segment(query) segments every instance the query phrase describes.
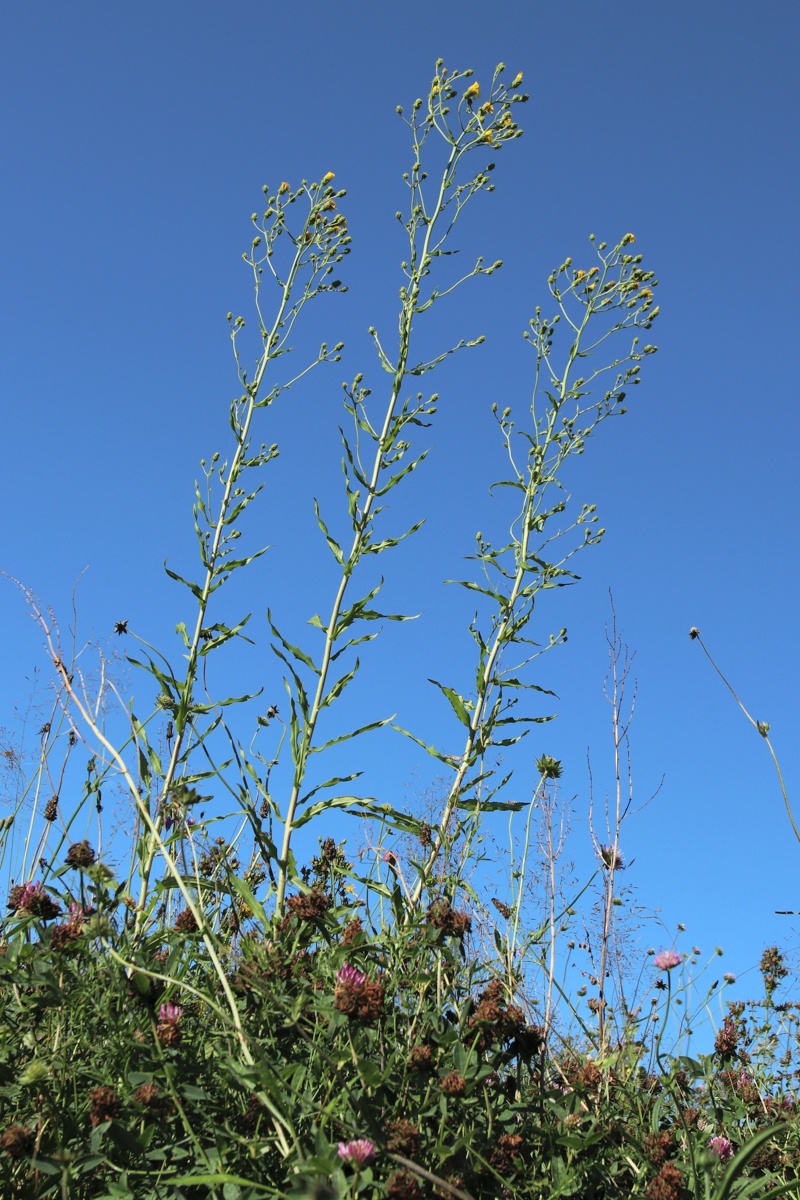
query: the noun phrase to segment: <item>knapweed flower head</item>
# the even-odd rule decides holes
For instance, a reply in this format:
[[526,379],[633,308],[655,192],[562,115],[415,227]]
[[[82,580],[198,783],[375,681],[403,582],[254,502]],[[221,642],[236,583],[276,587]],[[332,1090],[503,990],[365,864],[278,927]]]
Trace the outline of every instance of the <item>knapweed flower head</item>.
[[624,858],[621,852],[615,849],[613,845],[600,845],[598,852],[598,856],[603,866],[608,869],[612,868],[616,871],[621,871],[625,869],[625,863]]
[[675,950],[670,949],[661,951],[655,955],[654,962],[656,967],[660,970],[670,970],[680,965],[682,961],[682,956]]
[[711,1152],[723,1162],[731,1158],[733,1154],[733,1149],[732,1144],[728,1138],[722,1135],[713,1136],[709,1141],[709,1148]]
[[365,1165],[372,1161],[375,1156],[375,1145],[368,1139],[358,1139],[347,1142],[340,1142],[338,1146],[338,1156],[343,1160],[351,1165],[358,1167]]

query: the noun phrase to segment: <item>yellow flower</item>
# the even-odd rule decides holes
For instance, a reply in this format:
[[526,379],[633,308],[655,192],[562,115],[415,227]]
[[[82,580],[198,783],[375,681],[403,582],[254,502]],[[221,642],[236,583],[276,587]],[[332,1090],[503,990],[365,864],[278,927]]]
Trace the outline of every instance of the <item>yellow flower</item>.
[[431,88],[431,93],[436,94],[440,91],[440,82],[437,77],[433,82]]
[[278,195],[284,194],[290,190],[290,186],[288,182],[285,181],[280,184],[278,191]]
[[512,89],[519,87],[522,82],[523,78],[523,72],[520,71],[513,80],[511,84]]
[[327,184],[331,182],[335,178],[334,173],[329,171],[323,176],[322,183]]
[[486,130],[481,136],[478,140],[479,142],[492,143],[493,141],[493,134],[491,130]]
[[652,295],[651,288],[646,287],[642,289],[641,296],[647,300],[651,299]]
[[575,278],[576,282],[581,280],[586,277],[586,272],[583,270],[577,270],[575,273]]
[[489,102],[484,103],[479,110],[479,116],[485,116],[486,114],[490,114],[494,112],[494,106]]
[[630,233],[626,233],[622,240],[621,245],[625,245],[630,244],[635,242],[635,237],[633,233],[629,232]]
[[470,106],[471,106],[473,99],[480,99],[480,87],[478,82],[476,81],[468,87],[465,93],[465,98]]

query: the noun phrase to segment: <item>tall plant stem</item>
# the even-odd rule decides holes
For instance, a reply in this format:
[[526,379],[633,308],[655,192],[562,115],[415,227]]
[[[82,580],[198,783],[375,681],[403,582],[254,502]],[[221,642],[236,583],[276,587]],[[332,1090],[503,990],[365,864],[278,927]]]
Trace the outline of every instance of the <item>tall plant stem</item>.
[[[458,767],[440,818],[438,829],[412,895],[412,905],[416,908],[427,885],[454,816],[467,772],[472,764],[475,750],[486,719],[494,676],[505,644],[510,638],[513,624],[518,619],[516,607],[525,587],[526,578],[529,573],[528,552],[534,525],[532,519],[534,508],[541,486],[547,481],[541,465],[529,469],[522,511],[520,540],[517,552],[517,567],[510,592],[504,604],[504,614],[496,629],[481,678],[479,692]],[[581,339],[592,311],[589,305],[585,311],[569,353],[568,363],[558,384],[557,399],[548,417],[545,436],[538,463],[543,463],[547,451],[555,439],[557,417],[568,393],[570,371],[579,352]],[[552,479],[568,451],[561,447],[557,464],[548,474]]]
[[367,493],[360,515],[349,554],[345,562],[326,630],[324,647],[314,699],[302,732],[295,768],[293,784],[286,813],[279,869],[276,903],[276,910],[279,915],[283,914],[289,869],[289,858],[296,814],[317,723],[324,701],[338,623],[351,575],[359,559],[369,530],[392,425],[408,367],[412,324],[420,293],[421,282],[432,262],[431,247],[437,222],[444,208],[447,189],[451,185],[463,149],[457,142],[452,148],[441,177],[435,208],[425,222],[427,228],[418,257],[413,239],[417,226],[413,225],[412,242],[413,276],[402,307],[400,326],[399,353],[390,395],[374,459]]
[[[241,472],[251,426],[258,403],[258,392],[279,341],[279,333],[304,256],[304,238],[299,239],[286,281],[283,285],[280,303],[270,332],[264,335],[265,348],[248,391],[248,400],[243,419],[239,425],[236,448],[227,476],[210,547],[206,560],[206,573],[198,603],[197,619],[189,648],[187,669],[181,691],[179,710],[185,718],[176,722],[175,738],[161,789],[161,800],[165,801],[172,786],[186,736],[191,727],[192,694],[196,678],[201,634],[205,624],[209,601],[217,573],[222,541],[236,483]],[[135,933],[139,937],[145,918],[145,902],[149,887],[149,879],[156,853],[164,847],[157,832],[162,818],[159,812],[153,822],[148,809],[146,820],[150,833],[147,855],[142,865]],[[137,788],[133,788],[140,812],[145,806]]]

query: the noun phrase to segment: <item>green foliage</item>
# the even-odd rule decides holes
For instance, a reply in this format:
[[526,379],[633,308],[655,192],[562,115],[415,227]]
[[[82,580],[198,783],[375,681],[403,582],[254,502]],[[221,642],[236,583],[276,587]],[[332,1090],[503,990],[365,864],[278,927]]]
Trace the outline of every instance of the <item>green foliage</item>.
[[[359,663],[385,622],[410,619],[384,610],[368,567],[421,528],[385,529],[385,497],[412,484],[427,452],[411,445],[435,418],[437,395],[407,391],[448,357],[484,342],[462,340],[429,358],[417,358],[418,325],[455,289],[502,266],[479,258],[464,276],[448,275],[453,233],[464,207],[495,186],[492,156],[519,137],[520,75],[508,87],[500,64],[487,88],[438,62],[427,100],[415,101],[406,119],[412,146],[407,212],[396,214],[407,238],[395,344],[370,329],[382,388],[375,398],[361,371],[344,388],[343,481],[347,539],[314,498],[315,519],[336,580],[323,616],[310,610],[308,642],[295,645],[268,609],[272,648],[284,674],[287,711],[273,704],[242,734],[249,695],[214,697],[207,662],[248,628],[249,614],[228,622],[218,615],[219,592],[264,550],[240,551],[242,525],[279,448],[255,439],[272,403],[311,369],[340,359],[342,343],[322,347],[296,374],[282,372],[304,306],[322,294],[347,290],[336,276],[351,246],[334,177],[268,189],[245,260],[255,284],[256,365],[243,361],[244,318],[228,314],[240,394],[228,406],[229,450],[204,461],[192,508],[200,562],[195,579],[165,568],[190,604],[191,616],[177,623],[178,661],[118,622],[114,633],[138,643],[127,659],[151,681],[153,700],[129,702],[125,735],[115,741],[104,715],[115,690],[104,667],[93,684],[62,645],[56,623],[29,593],[51,654],[57,700],[41,731],[36,771],[21,784],[13,813],[1,822],[0,846],[11,880],[0,945],[0,1183],[3,1197],[144,1200],[450,1196],[473,1200],[507,1197],[726,1197],[790,1192],[800,1158],[800,1140],[790,1090],[796,1040],[792,1010],[773,1001],[786,969],[777,950],[765,957],[763,1009],[731,1006],[713,1054],[695,1061],[662,1052],[667,1021],[689,1022],[671,975],[681,956],[669,953],[649,1012],[627,1001],[617,934],[619,831],[628,809],[619,799],[598,857],[601,968],[586,1006],[560,988],[556,969],[582,893],[556,881],[559,760],[542,753],[525,802],[510,797],[500,757],[549,718],[530,664],[565,640],[566,630],[532,637],[544,595],[576,580],[571,559],[603,536],[593,504],[569,514],[564,472],[607,419],[622,415],[652,346],[639,340],[657,316],[654,279],[626,233],[613,248],[594,242],[586,269],[566,261],[549,277],[550,309],[529,322],[535,384],[529,409],[492,406],[508,471],[494,486],[508,502],[508,539],[497,545],[477,533],[470,577],[455,581],[478,605],[467,630],[476,654],[468,682],[430,680],[453,720],[454,745],[438,746],[421,731],[398,730],[432,755],[445,772],[439,804],[423,817],[354,791],[359,772],[320,768],[318,756],[391,724],[384,714],[322,741],[319,716],[358,682]],[[480,873],[487,815],[499,813],[511,821],[510,903],[489,895]],[[123,791],[129,807],[128,871],[110,867],[103,837],[103,798]],[[370,828],[367,863],[326,831],[332,810]],[[530,850],[538,837],[549,872],[543,916],[531,902]],[[70,814],[42,781],[76,779],[75,758],[88,746],[78,801]],[[616,783],[627,732],[614,659]],[[324,832],[309,862],[297,864],[298,831],[314,824]],[[612,962],[621,969],[616,989],[606,982]]]

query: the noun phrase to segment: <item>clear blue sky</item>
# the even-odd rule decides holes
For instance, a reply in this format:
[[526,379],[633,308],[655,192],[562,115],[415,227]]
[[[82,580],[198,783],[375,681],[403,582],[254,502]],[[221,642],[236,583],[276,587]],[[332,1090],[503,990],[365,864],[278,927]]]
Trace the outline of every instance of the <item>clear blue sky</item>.
[[[539,634],[568,625],[570,643],[549,660],[541,677],[559,692],[559,721],[535,731],[517,762],[520,798],[526,797],[533,758],[544,751],[565,761],[564,794],[575,795],[574,853],[580,869],[588,867],[586,750],[591,747],[596,792],[611,784],[608,710],[602,696],[609,586],[636,663],[640,699],[633,735],[635,785],[641,802],[666,774],[659,797],[627,826],[623,841],[640,901],[706,951],[724,946],[724,969],[744,973],[772,940],[795,945],[794,922],[773,910],[800,907],[799,859],[766,751],[687,634],[697,624],[755,715],[770,722],[790,793],[800,806],[800,755],[796,731],[798,640],[796,300],[798,273],[797,53],[800,13],[794,0],[670,4],[513,1],[499,7],[464,1],[279,5],[260,1],[5,6],[0,21],[3,186],[0,207],[3,450],[1,567],[35,589],[67,625],[77,576],[79,633],[105,639],[120,618],[154,642],[168,644],[175,623],[191,615],[185,596],[162,575],[162,560],[190,571],[195,553],[190,509],[198,459],[225,445],[226,405],[236,390],[224,314],[250,311],[249,281],[241,260],[263,184],[337,172],[354,240],[343,274],[349,294],[314,307],[306,337],[346,341],[346,361],[285,398],[261,436],[283,448],[248,537],[273,546],[232,603],[231,617],[252,609],[256,650],[236,663],[240,681],[281,704],[282,684],[267,645],[266,604],[293,634],[330,599],[330,571],[310,507],[316,493],[336,516],[341,379],[374,369],[366,326],[391,330],[403,248],[393,212],[404,203],[405,129],[393,110],[426,90],[437,55],[485,79],[499,60],[526,73],[525,136],[498,158],[497,191],[478,206],[461,244],[507,266],[461,295],[446,318],[467,336],[487,333],[487,345],[441,372],[441,409],[425,440],[432,451],[396,516],[429,516],[422,535],[385,564],[388,605],[424,614],[414,626],[390,627],[365,663],[354,712],[386,716],[445,738],[451,728],[426,676],[468,689],[466,610],[438,581],[457,575],[490,506],[487,489],[500,461],[488,415],[490,401],[525,403],[532,364],[520,337],[555,264],[584,253],[589,232],[613,242],[629,229],[660,279],[659,355],[644,364],[644,381],[626,418],[604,428],[574,473],[574,498],[598,504],[607,539],[579,561],[582,581],[543,605]],[[25,701],[41,647],[17,591],[1,584],[0,722],[13,730],[13,705]],[[359,752],[366,788],[396,802],[429,780],[432,761],[389,739]]]

